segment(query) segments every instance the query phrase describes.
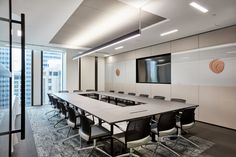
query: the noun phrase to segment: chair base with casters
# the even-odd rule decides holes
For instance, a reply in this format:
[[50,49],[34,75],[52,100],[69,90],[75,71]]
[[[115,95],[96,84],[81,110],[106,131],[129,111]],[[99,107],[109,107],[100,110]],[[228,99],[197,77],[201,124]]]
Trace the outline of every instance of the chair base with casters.
[[[80,141],[80,148],[78,150],[78,154],[81,151],[85,150],[92,149],[91,153],[88,155],[91,156],[95,150],[97,150],[102,153],[110,157],[112,155],[110,155],[98,147],[102,146],[104,145],[97,145],[97,139],[104,138],[108,138],[110,136],[110,132],[106,129],[103,127],[99,125],[92,125],[91,128],[91,135],[89,136],[83,132],[81,128],[79,129]],[[82,137],[85,141],[89,142],[91,140],[93,141],[93,145],[91,146],[82,148]]]
[[[63,144],[65,144],[65,142],[71,139],[79,136],[79,133],[75,134],[76,135],[69,136],[71,129],[75,130],[79,129],[80,124],[76,124],[76,125],[73,123],[69,121],[71,120],[67,120],[67,125],[68,123],[67,128],[69,127],[68,133],[67,134],[67,138],[64,139],[60,142]],[[59,130],[65,129],[65,126],[64,128],[60,128]]]
[[[180,156],[180,154],[179,154],[169,147],[162,142],[161,143],[161,138],[175,137],[179,135],[169,135],[171,134],[175,134],[177,133],[177,129],[175,128],[173,128],[168,130],[162,131],[161,132],[160,130],[159,135],[157,139],[157,142],[153,143],[153,144],[157,145],[154,151],[153,150],[153,155],[151,156],[154,156],[156,151],[158,147],[159,146],[160,146],[166,149],[177,156]],[[155,134],[157,134],[156,129],[157,128],[153,129],[152,128],[152,132]]]
[[102,145],[97,145],[97,141],[95,138],[93,141],[93,145],[91,146],[82,148],[81,145],[81,136],[80,138],[80,148],[76,151],[80,152],[80,151],[92,149],[91,153],[88,155],[91,156],[92,155],[95,150],[96,150],[110,157],[112,156],[108,154],[108,153],[98,147],[104,146]]
[[186,141],[198,148],[200,148],[199,145],[198,145],[195,143],[188,139],[183,136],[182,135],[182,131],[183,131],[187,132],[185,131],[193,127],[195,124],[193,121],[192,123],[180,126],[180,123],[177,123],[176,125],[178,129],[178,135],[174,137],[185,139],[184,140]]

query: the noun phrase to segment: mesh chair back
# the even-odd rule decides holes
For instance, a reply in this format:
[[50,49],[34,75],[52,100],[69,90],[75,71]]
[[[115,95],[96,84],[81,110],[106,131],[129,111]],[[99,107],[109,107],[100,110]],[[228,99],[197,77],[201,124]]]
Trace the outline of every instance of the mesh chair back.
[[137,94],[135,93],[128,93],[128,95],[135,96]]
[[75,124],[76,124],[76,114],[75,110],[71,107],[68,106],[67,108],[68,112],[68,117],[69,121],[70,121]]
[[161,131],[163,131],[171,129],[175,127],[176,125],[176,113],[174,112],[169,112],[165,113],[162,113],[159,118],[158,121],[158,127],[157,125],[158,132]]
[[96,91],[94,89],[87,89],[86,92]]
[[119,94],[124,94],[124,91],[118,91]]
[[147,94],[141,94],[138,96],[143,97],[149,98],[148,97],[150,96]]
[[114,93],[116,91],[113,90],[108,91]]
[[193,122],[195,122],[195,109],[197,108],[189,108],[191,109],[187,109],[183,111],[182,112],[180,120],[181,124],[182,125],[189,124]]
[[67,109],[65,104],[62,102],[57,102],[60,104],[61,112],[66,118],[67,113]]
[[73,90],[74,94],[76,92],[82,92],[82,90]]
[[153,99],[164,100],[165,100],[165,97],[163,96],[154,96]]
[[130,141],[133,141],[141,139],[146,137],[150,135],[150,122],[151,118],[149,117],[146,118],[135,120],[130,121],[128,125],[126,130],[125,137],[126,143]]
[[59,93],[69,93],[69,91],[67,90],[63,90],[59,91]]
[[47,94],[49,99],[50,104],[52,104],[52,98],[51,94],[47,93],[49,94]]
[[91,123],[89,119],[84,115],[81,115],[80,118],[80,123],[82,132],[90,137],[91,135]]
[[55,108],[59,109],[58,104],[58,99],[54,97],[53,98],[53,104]]
[[174,102],[186,103],[186,100],[184,99],[175,98],[171,98],[171,101]]

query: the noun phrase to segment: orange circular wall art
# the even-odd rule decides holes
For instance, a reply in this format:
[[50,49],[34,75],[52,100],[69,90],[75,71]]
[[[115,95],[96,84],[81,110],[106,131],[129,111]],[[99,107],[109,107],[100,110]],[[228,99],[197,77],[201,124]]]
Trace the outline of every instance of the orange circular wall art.
[[217,74],[221,73],[224,69],[224,62],[218,59],[216,59],[212,60],[209,64],[209,67],[211,71]]
[[120,76],[120,70],[118,69],[116,69],[115,74],[116,72],[116,76]]

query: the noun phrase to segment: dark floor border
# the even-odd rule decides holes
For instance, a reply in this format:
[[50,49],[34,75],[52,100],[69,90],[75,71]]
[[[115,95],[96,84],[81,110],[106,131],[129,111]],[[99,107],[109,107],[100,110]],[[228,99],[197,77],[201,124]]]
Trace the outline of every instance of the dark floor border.
[[196,120],[196,122],[198,122],[210,125],[215,126],[221,128],[228,129],[226,130],[236,131],[236,129],[231,128],[222,126],[215,124],[210,123],[202,121]]

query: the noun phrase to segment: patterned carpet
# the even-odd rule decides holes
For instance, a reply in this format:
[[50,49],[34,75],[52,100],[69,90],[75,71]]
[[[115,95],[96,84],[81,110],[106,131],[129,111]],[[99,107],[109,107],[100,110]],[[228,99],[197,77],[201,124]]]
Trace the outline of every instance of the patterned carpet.
[[[44,106],[42,107],[32,107],[28,108],[28,113],[32,128],[36,146],[39,157],[83,157],[87,156],[92,150],[85,150],[78,153],[79,143],[79,138],[74,138],[68,141],[63,145],[60,141],[66,137],[68,129],[61,130],[60,132],[56,132],[53,126],[56,122],[56,117],[54,121],[48,121],[49,114],[46,117],[45,113],[51,109],[49,106]],[[184,157],[194,157],[201,156],[201,153],[205,151],[215,144],[211,142],[200,138],[199,137],[191,136],[189,139],[198,144],[200,148],[198,149],[185,141],[181,139],[177,140],[171,140],[166,143],[169,146]],[[152,151],[149,151],[155,149],[155,145],[151,145],[144,148],[140,148],[136,149],[136,153],[142,157],[149,157],[152,155]],[[176,156],[171,153],[165,149],[159,146],[155,155],[157,157],[162,157],[164,156],[169,157]],[[97,151],[95,151],[92,156],[95,157],[104,157],[106,156]],[[117,143],[115,149],[116,147],[116,153],[120,151],[122,146]],[[82,141],[82,147],[84,147],[92,144],[88,144],[84,141]],[[109,142],[103,142],[105,148],[109,147]],[[71,135],[76,133],[79,131],[71,131]],[[64,127],[63,123],[57,127]]]

